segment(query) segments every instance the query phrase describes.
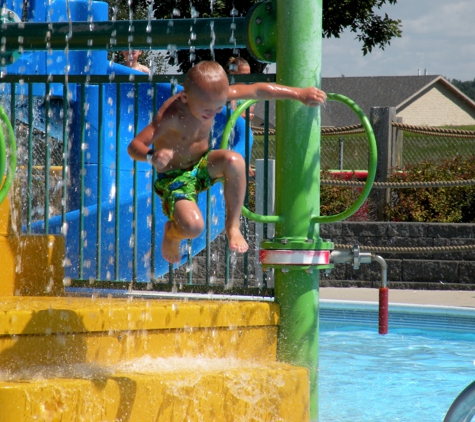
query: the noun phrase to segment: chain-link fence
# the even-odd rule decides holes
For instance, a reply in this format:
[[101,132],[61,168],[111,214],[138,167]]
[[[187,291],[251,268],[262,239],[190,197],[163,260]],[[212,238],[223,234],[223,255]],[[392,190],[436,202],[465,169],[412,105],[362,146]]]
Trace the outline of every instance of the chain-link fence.
[[251,158],[251,164],[255,164],[254,163],[256,159],[264,159],[267,151],[267,159],[275,159],[276,154],[275,143],[275,132],[271,131],[267,139],[267,143],[263,133],[263,131],[259,129],[254,129],[253,142]]
[[[321,141],[321,168],[325,170],[365,170],[368,168],[369,156],[369,150],[367,136],[363,133],[355,133],[346,135],[326,135],[322,134]],[[264,159],[266,146],[262,128],[254,129],[254,140],[252,149],[251,164],[257,159]],[[268,138],[267,149],[268,159],[275,159],[275,131],[270,130]]]
[[475,131],[471,137],[455,137],[449,134],[420,134],[404,131],[403,137],[402,154],[402,162],[403,166],[410,164],[413,166],[423,162],[440,163],[448,159],[458,156],[464,158],[469,158],[475,154]]
[[369,150],[367,137],[363,134],[349,134],[351,135],[331,136],[327,136],[323,135],[321,139],[321,168],[325,170],[368,170]]
[[[402,157],[401,161],[401,168],[408,164],[413,166],[425,162],[439,163],[445,160],[458,156],[464,159],[469,158],[475,154],[475,131],[463,131],[455,129],[444,129],[432,127],[424,127],[424,131],[410,125],[402,125],[393,123],[403,133],[401,147]],[[368,138],[358,124],[352,127],[330,128],[323,128],[321,139],[321,168],[325,170],[364,170],[368,169],[369,155]],[[253,128],[254,136],[251,164],[254,160],[264,158],[264,137],[262,128]],[[269,130],[268,153],[268,158],[275,158],[275,130]]]

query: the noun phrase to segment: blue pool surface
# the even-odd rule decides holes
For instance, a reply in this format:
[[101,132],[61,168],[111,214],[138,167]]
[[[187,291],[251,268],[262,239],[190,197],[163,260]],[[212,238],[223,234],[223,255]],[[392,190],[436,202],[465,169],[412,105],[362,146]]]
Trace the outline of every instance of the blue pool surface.
[[462,390],[475,379],[475,309],[392,305],[389,309],[389,333],[384,336],[378,334],[378,322],[377,305],[368,303],[321,301],[320,308],[319,373],[319,422],[442,422],[451,404]]

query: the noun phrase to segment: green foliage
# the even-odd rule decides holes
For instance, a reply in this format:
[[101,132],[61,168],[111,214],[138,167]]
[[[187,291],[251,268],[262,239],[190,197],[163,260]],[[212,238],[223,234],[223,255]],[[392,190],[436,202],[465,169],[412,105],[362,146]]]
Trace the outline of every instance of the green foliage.
[[[389,221],[427,222],[475,223],[475,185],[460,187],[422,188],[400,189],[391,189],[391,201],[386,210]],[[398,182],[444,181],[464,179],[475,179],[475,156],[464,160],[459,157],[445,161],[441,164],[435,165],[429,162],[425,162],[416,166],[407,166],[404,171],[395,174],[387,181]]]
[[470,98],[475,101],[475,77],[473,81],[462,81],[455,79],[451,79],[451,83],[466,95]]
[[373,47],[378,47],[384,50],[385,46],[390,44],[391,39],[397,37],[401,37],[402,32],[401,27],[401,20],[389,18],[387,14],[383,17],[379,16],[374,9],[379,9],[385,4],[396,4],[398,0],[329,0],[324,2],[323,19],[323,36],[328,38],[332,37],[339,38],[340,34],[347,28],[357,34],[356,38],[363,43],[362,50],[364,55],[372,51]]
[[[335,186],[321,185],[320,192],[320,214],[326,216],[338,214],[345,211],[347,209],[354,203],[361,192],[361,188]],[[348,221],[361,221],[367,219],[368,207],[369,205],[367,200],[360,209],[360,210],[348,219]],[[326,179],[339,178],[327,171],[321,170],[321,178]],[[352,176],[347,180],[358,180],[356,177]]]

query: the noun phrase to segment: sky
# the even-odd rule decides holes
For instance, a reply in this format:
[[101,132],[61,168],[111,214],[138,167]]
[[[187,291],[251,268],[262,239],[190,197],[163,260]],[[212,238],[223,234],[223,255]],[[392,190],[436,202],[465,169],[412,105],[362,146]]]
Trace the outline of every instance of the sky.
[[[383,16],[386,12],[390,18],[402,20],[402,37],[393,39],[384,49],[376,48],[364,57],[361,48],[361,43],[355,39],[356,34],[348,30],[338,38],[322,39],[322,77],[355,76],[401,76],[422,74],[441,75],[450,80],[473,81],[475,77],[475,0],[397,0],[396,5],[386,5],[376,12]],[[269,72],[275,72],[275,65],[269,65]]]
[[360,44],[355,38],[356,34],[347,31],[338,39],[323,39],[322,52],[322,77],[355,76],[399,76],[423,74],[434,75],[441,75],[450,80],[474,81],[475,77],[475,0],[398,0],[396,5],[386,5],[377,13],[387,13],[390,18],[402,20],[402,37],[394,39],[384,50],[377,48],[363,57]]

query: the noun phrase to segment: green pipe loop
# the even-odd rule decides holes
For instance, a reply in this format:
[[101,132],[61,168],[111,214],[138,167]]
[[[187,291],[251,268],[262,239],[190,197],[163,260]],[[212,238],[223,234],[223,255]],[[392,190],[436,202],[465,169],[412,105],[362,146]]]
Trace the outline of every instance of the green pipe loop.
[[[5,172],[6,164],[6,145],[4,132],[3,127],[3,125],[0,125],[0,177],[0,185]],[[0,115],[3,111],[3,110],[0,106]]]
[[[226,125],[223,133],[222,140],[220,146],[221,149],[228,149],[228,144],[230,135],[233,128],[237,120],[244,111],[259,100],[246,100],[236,108],[236,109],[231,115]],[[243,205],[242,210],[242,214],[246,217],[250,219],[259,223],[280,223],[284,221],[283,217],[279,216],[270,216],[262,215],[254,213],[245,207]]]
[[327,96],[327,100],[340,102],[351,108],[358,116],[366,132],[368,138],[370,159],[369,167],[366,182],[360,194],[353,204],[346,210],[338,214],[327,216],[312,216],[310,220],[311,223],[331,223],[341,221],[351,216],[361,207],[371,191],[375,178],[377,166],[377,145],[373,130],[369,120],[360,107],[352,100],[347,97],[340,94],[330,93]]
[[[2,107],[0,107],[0,118],[7,128],[7,135],[10,149],[8,172],[5,181],[0,189],[0,204],[3,202],[13,182],[17,162],[16,147],[16,142],[14,132],[10,121]],[[3,177],[5,172],[7,156],[6,151],[6,146],[4,128],[2,124],[0,124],[1,129],[0,132],[0,177]]]
[[254,104],[258,102],[258,100],[246,100],[239,105],[232,113],[226,125],[223,133],[221,142],[220,147],[222,149],[228,149],[228,144],[230,135],[233,128],[237,120],[246,109]]
[[[310,223],[330,223],[343,220],[354,214],[361,206],[367,198],[372,188],[376,172],[377,164],[377,148],[376,141],[373,130],[368,118],[359,106],[353,101],[347,97],[340,94],[328,93],[327,100],[340,102],[351,108],[358,116],[368,136],[370,159],[367,180],[360,194],[353,204],[346,210],[338,214],[327,216],[311,216]],[[230,117],[224,130],[220,147],[222,149],[227,149],[230,135],[233,127],[237,119],[246,109],[259,100],[247,100],[239,105]],[[279,223],[284,221],[283,216],[266,216],[253,213],[243,206],[242,213],[245,217],[260,223]]]

